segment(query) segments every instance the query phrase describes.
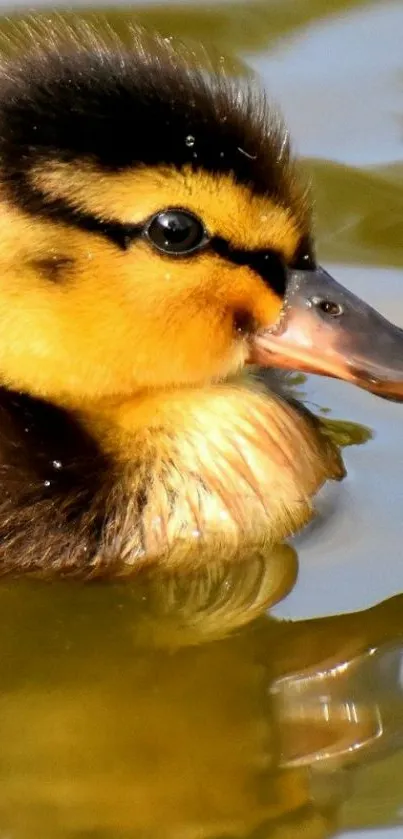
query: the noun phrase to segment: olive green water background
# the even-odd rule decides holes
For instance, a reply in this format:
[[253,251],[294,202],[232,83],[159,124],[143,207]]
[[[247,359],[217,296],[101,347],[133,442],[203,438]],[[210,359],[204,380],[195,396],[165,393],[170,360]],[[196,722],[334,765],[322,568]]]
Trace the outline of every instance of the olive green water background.
[[[266,615],[265,604],[270,598],[270,571],[253,565],[224,574],[221,569],[193,579],[158,578],[130,586],[8,581],[0,582],[0,839],[278,839],[321,839],[336,835],[358,839],[397,839],[403,836],[403,505],[403,406],[382,401],[342,383],[312,378],[301,386],[311,407],[330,409],[328,416],[363,424],[374,432],[367,444],[346,449],[347,480],[321,494],[319,519],[295,541],[299,566],[298,580],[290,593]],[[316,199],[318,250],[321,262],[339,279],[403,327],[403,3],[324,0],[253,0],[246,2],[160,4],[153,2],[106,12],[116,25],[128,17],[164,32],[196,39],[244,59],[257,70],[288,120],[296,146],[312,173]],[[293,558],[285,551],[283,563],[293,571]],[[17,7],[3,6],[8,15]]]

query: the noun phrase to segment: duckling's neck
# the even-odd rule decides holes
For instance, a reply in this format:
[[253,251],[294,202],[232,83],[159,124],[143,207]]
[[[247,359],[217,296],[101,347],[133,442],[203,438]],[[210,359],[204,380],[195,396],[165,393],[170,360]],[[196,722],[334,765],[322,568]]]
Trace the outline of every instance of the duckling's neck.
[[233,545],[236,550],[240,542],[259,543],[277,542],[304,524],[312,515],[312,496],[327,477],[336,477],[341,470],[338,456],[307,417],[278,397],[231,382],[201,387],[138,394],[128,401],[87,411],[82,415],[85,425],[100,443],[103,450],[114,458],[137,493],[140,486],[146,487],[146,501],[143,514],[146,553],[159,554],[179,541],[193,544],[202,533],[204,541],[209,535],[224,537],[226,552]]

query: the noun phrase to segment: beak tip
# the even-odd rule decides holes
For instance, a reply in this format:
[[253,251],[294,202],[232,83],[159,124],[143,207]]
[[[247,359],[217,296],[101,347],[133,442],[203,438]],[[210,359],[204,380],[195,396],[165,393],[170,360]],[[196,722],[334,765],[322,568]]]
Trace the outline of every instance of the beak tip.
[[[281,318],[281,329],[268,328],[257,333],[254,340],[253,355],[260,366],[290,369],[332,377],[347,381],[389,401],[403,401],[403,330],[390,323],[372,308],[339,284],[322,269],[310,271],[298,271],[290,273],[287,289],[286,305]],[[337,306],[338,315],[333,314]]]

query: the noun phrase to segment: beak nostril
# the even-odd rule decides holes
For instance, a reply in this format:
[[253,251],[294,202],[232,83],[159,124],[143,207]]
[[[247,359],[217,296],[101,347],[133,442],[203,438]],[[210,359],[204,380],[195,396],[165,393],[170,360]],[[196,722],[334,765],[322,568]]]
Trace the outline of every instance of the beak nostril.
[[315,296],[310,299],[310,304],[316,308],[320,310],[321,313],[329,317],[334,318],[340,317],[343,314],[344,310],[342,305],[331,300]]

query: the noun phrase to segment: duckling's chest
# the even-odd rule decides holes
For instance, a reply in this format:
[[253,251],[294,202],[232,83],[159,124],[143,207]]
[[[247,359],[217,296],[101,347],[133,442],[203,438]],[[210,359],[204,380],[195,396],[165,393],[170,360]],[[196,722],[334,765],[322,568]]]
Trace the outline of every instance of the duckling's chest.
[[83,577],[127,576],[150,564],[160,563],[168,567],[187,567],[215,560],[234,561],[250,555],[250,550],[265,551],[307,522],[312,514],[312,495],[334,468],[326,446],[304,416],[276,403],[275,423],[271,414],[274,404],[248,392],[215,391],[187,412],[188,420],[183,426],[157,423],[129,436],[124,460],[107,455],[82,423],[67,412],[29,396],[0,389],[0,481],[3,493],[0,508],[0,573],[37,572],[48,575],[73,575]]

